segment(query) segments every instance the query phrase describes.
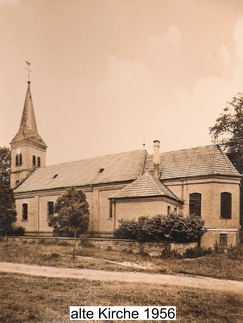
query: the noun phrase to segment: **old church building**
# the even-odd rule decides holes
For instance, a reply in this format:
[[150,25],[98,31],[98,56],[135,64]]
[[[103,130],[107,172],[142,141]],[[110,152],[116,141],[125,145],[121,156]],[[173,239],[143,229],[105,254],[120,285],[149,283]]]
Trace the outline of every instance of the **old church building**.
[[17,212],[17,224],[26,228],[26,234],[33,234],[52,235],[52,229],[48,225],[48,221],[54,214],[54,205],[58,197],[70,186],[74,186],[83,190],[86,195],[90,211],[90,221],[88,233],[91,237],[112,237],[114,231],[119,225],[119,219],[135,219],[141,216],[176,213],[186,215],[195,214],[204,219],[207,232],[202,239],[202,245],[213,247],[216,242],[230,246],[238,243],[240,224],[240,184],[241,176],[233,166],[227,157],[217,145],[211,145],[162,153],[160,151],[160,141],[154,140],[154,155],[148,154],[146,150],[142,149],[64,163],[46,166],[46,144],[38,133],[29,81],[19,130],[11,142],[11,186],[14,190]]

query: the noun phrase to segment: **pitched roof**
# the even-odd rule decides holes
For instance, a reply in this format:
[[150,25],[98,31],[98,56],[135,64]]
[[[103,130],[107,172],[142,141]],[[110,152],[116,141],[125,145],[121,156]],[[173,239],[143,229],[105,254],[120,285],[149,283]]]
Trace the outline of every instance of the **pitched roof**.
[[109,198],[121,198],[142,197],[164,196],[177,200],[178,201],[180,200],[162,183],[155,177],[150,174],[149,174],[147,170],[145,173],[133,182],[122,189],[121,191],[114,195]]
[[[14,190],[15,193],[60,188],[64,188],[72,186],[82,186],[94,184],[98,184],[127,181],[142,180],[138,178],[144,173],[146,157],[147,156],[147,166],[150,171],[153,170],[153,155],[149,155],[143,150],[132,151],[70,162],[45,167],[36,169],[33,174]],[[162,180],[200,176],[220,175],[241,177],[227,157],[218,146],[211,145],[209,146],[199,147],[163,153],[160,154],[160,165],[161,175],[160,180]],[[160,188],[162,192],[165,188],[161,186]],[[151,184],[148,189],[151,190]],[[169,196],[169,192],[165,193]]]
[[[160,179],[163,180],[170,179],[191,177],[198,176],[218,175],[237,176],[241,176],[226,156],[217,145],[207,145],[209,146],[197,147],[193,148],[161,153],[160,156],[160,168],[161,174]],[[153,169],[153,157],[154,156],[150,155],[147,157],[147,161],[149,169]]]
[[145,165],[146,151],[142,150],[133,151],[98,157],[86,159],[54,165],[36,169],[32,175],[28,178],[18,187],[14,191],[15,193],[22,192],[27,192],[37,190],[42,190],[75,186],[83,186],[87,185],[135,180],[135,179],[143,174]]
[[11,144],[27,139],[41,146],[45,149],[47,147],[45,143],[41,137],[38,133],[37,127],[34,110],[32,98],[30,88],[30,82],[28,82],[28,86],[25,101],[19,130],[18,131],[14,138],[12,139]]

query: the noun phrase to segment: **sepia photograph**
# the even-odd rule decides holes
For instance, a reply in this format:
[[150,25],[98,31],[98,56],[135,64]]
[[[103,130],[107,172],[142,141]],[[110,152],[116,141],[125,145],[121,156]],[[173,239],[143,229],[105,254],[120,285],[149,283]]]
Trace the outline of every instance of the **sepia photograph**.
[[243,58],[243,0],[0,0],[0,293],[0,323],[11,323],[123,322],[233,323],[243,323]]

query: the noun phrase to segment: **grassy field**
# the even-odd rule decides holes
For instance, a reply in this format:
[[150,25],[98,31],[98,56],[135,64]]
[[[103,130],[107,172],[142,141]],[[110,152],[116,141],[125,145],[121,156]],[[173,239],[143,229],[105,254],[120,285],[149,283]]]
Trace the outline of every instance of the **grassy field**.
[[[117,305],[124,306],[177,306],[177,322],[190,323],[208,322],[213,323],[241,323],[243,319],[243,296],[235,293],[208,291],[200,289],[186,288],[139,283],[125,283],[115,282],[111,283],[96,281],[35,277],[13,274],[1,274],[0,275],[0,295],[1,299],[0,322],[9,323],[62,323],[69,322],[69,306],[113,306]],[[72,244],[68,241],[46,240],[10,239],[7,243],[0,241],[0,261],[63,267],[80,268],[121,271],[141,271],[173,274],[180,273],[243,280],[242,260],[230,260],[227,254],[217,254],[194,259],[167,259],[151,258],[145,255],[117,252],[109,248],[105,250],[96,248],[90,243],[77,246],[77,257],[72,260]],[[120,265],[112,262],[131,263],[137,265],[142,265],[148,269]]]
[[[18,241],[10,238],[6,246],[5,241],[0,241],[0,261],[14,262],[18,263],[77,268],[84,268],[121,271],[142,271],[158,273],[171,274],[182,273],[192,275],[198,275],[226,279],[243,280],[243,264],[241,257],[234,260],[230,259],[228,254],[214,254],[194,259],[187,259],[165,258],[167,259],[154,258],[144,255],[116,251],[108,249],[101,249],[93,247],[92,244],[82,245],[78,245],[77,250],[77,257],[72,260],[72,243],[68,241],[44,240],[33,240],[25,239]],[[110,261],[118,262],[123,264],[130,263],[137,265],[133,267],[127,267],[121,264],[110,263]],[[138,265],[146,267],[142,270]]]
[[[69,322],[69,306],[113,306],[117,305],[126,306],[177,306],[177,318],[176,322],[191,323],[207,322],[212,323],[241,323],[243,319],[243,296],[238,294],[206,291],[197,289],[154,285],[150,284],[130,283],[121,283],[115,282],[111,283],[83,280],[37,277],[13,274],[0,274],[1,293],[1,301],[0,322],[9,323],[63,323]],[[98,321],[101,322],[112,322],[110,321]],[[155,322],[153,321],[143,321],[146,322]]]

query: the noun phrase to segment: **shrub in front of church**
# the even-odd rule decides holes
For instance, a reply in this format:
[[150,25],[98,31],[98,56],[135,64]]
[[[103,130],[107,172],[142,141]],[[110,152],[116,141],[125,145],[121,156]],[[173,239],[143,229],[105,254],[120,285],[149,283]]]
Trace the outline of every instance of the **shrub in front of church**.
[[204,222],[202,219],[196,216],[190,216],[184,217],[181,215],[177,215],[171,214],[169,215],[158,215],[151,217],[139,217],[137,221],[133,220],[121,220],[119,228],[114,232],[114,237],[120,239],[134,239],[140,241],[161,241],[168,240],[178,242],[187,242],[198,241],[203,234],[205,233]]
[[10,236],[23,236],[25,233],[25,228],[21,226],[12,226],[8,234]]
[[172,215],[165,216],[163,219],[162,223],[163,229],[165,236],[177,242],[187,242],[198,241],[202,235],[207,231],[204,227],[204,222],[206,222],[199,217],[194,215],[192,215],[184,217],[182,215],[178,215],[170,214]]
[[137,239],[138,232],[137,231],[137,222],[134,220],[129,221],[127,220],[120,220],[120,225],[118,229],[114,231],[114,237],[118,239]]
[[163,215],[158,215],[153,217],[143,216],[139,217],[137,221],[133,220],[129,221],[130,220],[120,220],[120,225],[118,229],[114,233],[114,237],[120,239],[133,239],[141,241],[147,241],[164,240],[168,239],[164,236],[162,224]]

